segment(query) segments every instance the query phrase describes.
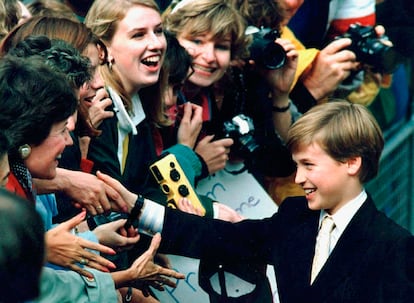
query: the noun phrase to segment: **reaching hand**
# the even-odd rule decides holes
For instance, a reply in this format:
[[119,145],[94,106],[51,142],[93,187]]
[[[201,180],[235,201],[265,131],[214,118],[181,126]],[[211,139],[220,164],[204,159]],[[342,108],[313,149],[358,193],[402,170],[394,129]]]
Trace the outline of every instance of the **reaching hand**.
[[178,129],[177,137],[178,143],[185,145],[193,149],[194,147],[202,127],[202,107],[192,103],[188,102],[182,105],[183,109],[183,114],[180,121]]
[[92,174],[83,172],[60,168],[57,168],[57,176],[52,180],[47,180],[35,179],[36,185],[40,193],[45,193],[61,191],[71,197],[75,206],[81,208],[85,208],[92,215],[101,214],[105,212],[109,212],[111,209],[117,211],[127,212],[128,209],[125,201],[119,196],[115,190]]
[[104,119],[110,118],[114,116],[114,112],[110,110],[104,110],[113,103],[109,97],[108,93],[105,88],[102,88],[98,90],[97,89],[96,94],[92,100],[87,104],[89,107],[89,116],[91,123],[93,127],[98,128]]
[[100,225],[96,227],[93,231],[97,237],[99,241],[99,243],[113,248],[119,251],[130,248],[136,243],[137,243],[140,237],[138,233],[132,226],[127,230],[124,227],[126,219],[122,219]]
[[228,206],[224,204],[216,202],[214,204],[217,209],[218,215],[218,219],[234,223],[244,220],[244,217]]
[[126,202],[127,207],[127,211],[125,212],[129,212],[134,206],[135,202],[137,198],[137,194],[131,192],[127,189],[117,180],[113,178],[108,175],[98,171],[97,174],[97,178],[104,182],[107,186],[111,188],[114,192],[111,196],[113,198],[117,200],[121,200]]
[[228,159],[229,159],[228,155],[230,151],[230,148],[233,143],[232,139],[228,138],[216,140],[213,141],[215,135],[211,135],[205,137],[199,141],[195,149],[195,150],[203,159],[207,163],[209,173],[212,174],[224,168]]
[[170,279],[185,279],[184,275],[171,269],[165,268],[154,263],[154,257],[161,241],[161,234],[156,234],[152,240],[149,249],[146,251],[134,261],[130,268],[126,270],[112,273],[115,284],[117,288],[127,286],[132,286],[141,289],[145,295],[149,295],[149,286],[153,287],[161,291],[164,290],[164,285],[172,287],[176,287],[176,283]]
[[89,267],[106,272],[117,267],[111,262],[95,253],[88,251],[89,250],[94,250],[102,253],[114,255],[116,253],[113,249],[100,244],[83,239],[75,235],[71,231],[84,220],[86,215],[86,211],[82,211],[80,214],[50,230],[46,233],[47,261],[54,264],[73,270],[82,275],[93,278],[93,275],[79,265],[86,265]]
[[181,198],[178,200],[177,207],[180,211],[182,211],[187,213],[194,214],[200,216],[204,216],[204,214],[201,209],[194,207],[194,206],[189,199],[185,198]]

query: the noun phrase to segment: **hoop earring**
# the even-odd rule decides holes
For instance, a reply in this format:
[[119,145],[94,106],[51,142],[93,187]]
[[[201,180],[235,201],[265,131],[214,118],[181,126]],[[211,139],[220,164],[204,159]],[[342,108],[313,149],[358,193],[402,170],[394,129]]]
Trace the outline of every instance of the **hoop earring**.
[[31,152],[31,147],[27,144],[23,144],[25,145],[20,146],[18,149],[19,154],[22,159],[24,160],[28,158]]

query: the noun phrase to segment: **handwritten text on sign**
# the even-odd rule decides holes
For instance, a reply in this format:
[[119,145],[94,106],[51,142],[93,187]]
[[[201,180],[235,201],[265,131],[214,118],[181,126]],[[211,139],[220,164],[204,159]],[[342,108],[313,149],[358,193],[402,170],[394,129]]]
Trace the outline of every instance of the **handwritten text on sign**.
[[[198,194],[204,195],[229,206],[246,218],[254,219],[258,219],[270,216],[277,211],[277,206],[251,174],[244,172],[235,176],[223,170],[200,182],[196,190]],[[209,302],[208,295],[202,290],[198,284],[198,272],[199,260],[179,256],[169,255],[168,256],[174,269],[186,275],[185,280],[177,281],[177,289],[166,287],[166,291],[162,292],[156,291],[156,294],[161,303],[183,303],[190,302],[205,303]],[[268,268],[268,276],[274,295],[274,302],[278,302],[277,289],[273,269],[270,265]],[[236,171],[238,167],[228,165],[226,169],[230,171]]]

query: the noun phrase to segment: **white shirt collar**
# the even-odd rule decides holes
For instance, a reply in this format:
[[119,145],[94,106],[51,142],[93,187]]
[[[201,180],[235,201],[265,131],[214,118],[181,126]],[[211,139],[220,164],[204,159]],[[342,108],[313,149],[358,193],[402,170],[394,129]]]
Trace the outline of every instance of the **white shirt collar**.
[[136,126],[145,119],[145,114],[142,105],[141,101],[138,94],[134,95],[132,99],[132,111],[128,112],[127,111],[120,97],[111,87],[107,87],[109,93],[114,105],[114,110],[116,113],[119,125],[120,130],[127,134],[131,132],[135,135],[137,134]]
[[[366,200],[367,198],[367,194],[365,190],[362,190],[360,194],[356,197],[348,202],[338,210],[335,214],[331,216],[335,223],[336,228],[342,233],[345,229],[355,214]],[[320,215],[319,224],[320,225],[323,218],[328,213],[324,210],[322,210]]]
[[[338,210],[335,214],[331,216],[335,224],[335,228],[333,230],[331,234],[330,251],[332,251],[339,239],[342,234],[345,230],[347,226],[354,216],[355,214],[367,199],[367,194],[365,190],[362,190],[360,194],[355,198],[351,200]],[[319,224],[319,228],[320,228],[323,217],[328,214],[324,209],[320,213]]]

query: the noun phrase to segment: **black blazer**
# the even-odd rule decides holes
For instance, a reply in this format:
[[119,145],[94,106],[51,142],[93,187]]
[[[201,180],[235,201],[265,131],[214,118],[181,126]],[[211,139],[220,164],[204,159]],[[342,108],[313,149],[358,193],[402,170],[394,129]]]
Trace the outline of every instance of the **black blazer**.
[[166,214],[160,251],[196,258],[214,258],[220,262],[226,263],[259,264],[264,261],[275,266],[276,277],[281,303],[365,302],[369,303],[414,302],[414,238],[409,232],[396,224],[382,213],[378,211],[370,197],[361,207],[350,222],[312,286],[310,284],[310,275],[319,218],[319,211],[311,211],[304,196],[285,199],[277,213],[270,218],[259,220],[246,220],[236,224],[194,216],[168,209]]

